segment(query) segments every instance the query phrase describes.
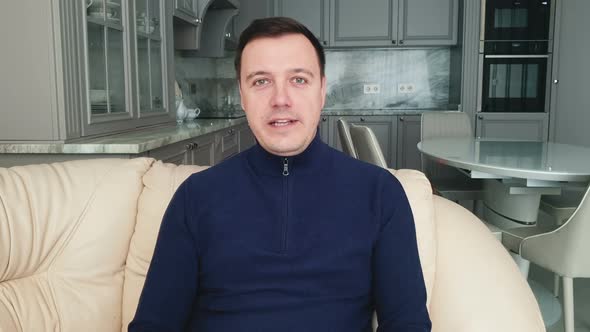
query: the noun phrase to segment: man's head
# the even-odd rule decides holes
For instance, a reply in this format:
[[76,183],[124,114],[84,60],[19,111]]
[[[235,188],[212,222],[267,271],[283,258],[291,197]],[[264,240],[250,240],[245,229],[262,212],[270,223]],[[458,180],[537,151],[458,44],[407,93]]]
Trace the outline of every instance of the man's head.
[[240,89],[241,101],[250,125],[259,143],[268,152],[282,156],[291,156],[301,153],[313,139],[316,133],[321,111],[324,105],[326,82],[324,73],[325,57],[321,44],[306,27],[292,19],[281,17],[254,20],[244,31],[240,37],[235,62],[235,66]]

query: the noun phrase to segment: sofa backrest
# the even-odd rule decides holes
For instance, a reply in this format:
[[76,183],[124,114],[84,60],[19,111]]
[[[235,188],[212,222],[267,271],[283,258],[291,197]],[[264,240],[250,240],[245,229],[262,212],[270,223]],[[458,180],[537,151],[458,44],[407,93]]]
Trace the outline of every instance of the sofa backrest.
[[153,159],[142,158],[133,160],[115,159],[101,159],[34,165],[0,169],[0,331],[114,331],[120,329],[121,319],[121,293],[129,243],[134,230],[137,208],[137,200],[143,188],[142,178],[152,163]]
[[[153,253],[161,220],[166,208],[176,189],[190,174],[201,171],[207,167],[199,166],[178,166],[157,161],[153,164],[151,168],[144,176],[144,189],[139,200],[137,221],[134,234],[131,241],[125,275],[125,281],[123,293],[123,318],[122,331],[126,331],[127,325],[133,318]],[[435,237],[432,193],[430,184],[422,172],[411,170],[391,171],[400,181],[405,190],[411,205],[416,225],[417,237],[420,256],[427,292],[431,294],[434,282],[436,241]]]

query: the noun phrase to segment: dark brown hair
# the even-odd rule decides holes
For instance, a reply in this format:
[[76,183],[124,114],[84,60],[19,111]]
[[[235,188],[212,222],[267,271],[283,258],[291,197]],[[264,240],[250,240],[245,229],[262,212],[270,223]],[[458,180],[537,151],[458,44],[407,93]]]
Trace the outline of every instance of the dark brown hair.
[[325,54],[322,45],[311,31],[301,23],[293,19],[285,17],[271,17],[253,20],[247,28],[241,33],[238,44],[235,57],[234,64],[238,81],[240,80],[241,58],[245,46],[251,41],[258,38],[271,37],[278,37],[290,34],[302,34],[310,41],[314,48],[319,62],[321,77],[325,76]]

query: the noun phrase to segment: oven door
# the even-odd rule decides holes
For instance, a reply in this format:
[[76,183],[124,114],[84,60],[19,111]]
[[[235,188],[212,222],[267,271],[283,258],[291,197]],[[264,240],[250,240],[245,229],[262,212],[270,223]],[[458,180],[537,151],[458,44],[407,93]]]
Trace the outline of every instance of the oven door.
[[549,40],[550,10],[551,0],[482,0],[485,4],[484,28],[485,34],[483,40]]
[[483,112],[545,112],[545,100],[547,85],[547,66],[549,59],[549,55],[523,55],[519,56],[509,55],[483,55],[481,98],[481,105],[479,109]]

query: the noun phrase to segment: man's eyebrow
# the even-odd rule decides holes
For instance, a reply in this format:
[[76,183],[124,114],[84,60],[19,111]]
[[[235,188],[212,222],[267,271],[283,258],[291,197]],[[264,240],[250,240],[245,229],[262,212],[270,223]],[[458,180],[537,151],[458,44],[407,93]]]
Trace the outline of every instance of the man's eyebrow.
[[314,75],[311,71],[304,68],[295,68],[289,71],[296,73],[304,73],[312,77],[313,79]]
[[248,80],[256,76],[261,75],[269,75],[269,72],[263,71],[256,71],[251,73],[246,76],[246,80]]

